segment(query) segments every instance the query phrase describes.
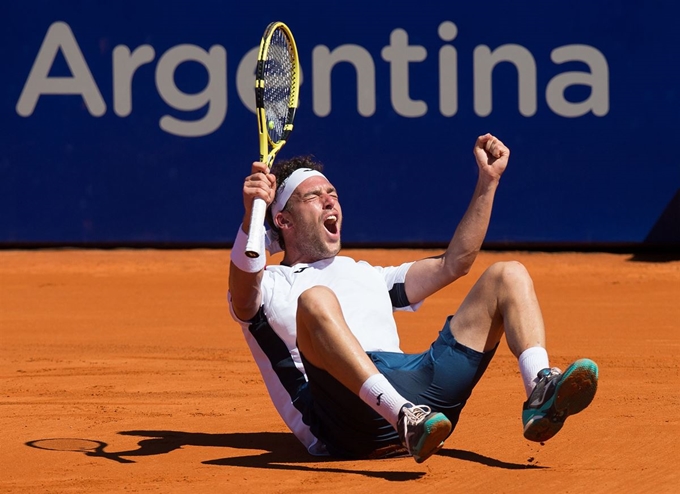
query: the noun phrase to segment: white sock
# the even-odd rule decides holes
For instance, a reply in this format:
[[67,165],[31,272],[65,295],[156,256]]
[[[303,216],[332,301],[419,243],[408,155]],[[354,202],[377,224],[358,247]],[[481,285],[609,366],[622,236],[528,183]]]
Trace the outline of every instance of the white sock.
[[528,399],[536,384],[538,371],[549,367],[549,361],[547,352],[544,347],[537,346],[526,349],[519,357],[519,367],[527,397]]
[[363,383],[359,393],[359,397],[390,423],[396,430],[400,410],[408,401],[400,395],[383,375],[379,373],[371,376]]

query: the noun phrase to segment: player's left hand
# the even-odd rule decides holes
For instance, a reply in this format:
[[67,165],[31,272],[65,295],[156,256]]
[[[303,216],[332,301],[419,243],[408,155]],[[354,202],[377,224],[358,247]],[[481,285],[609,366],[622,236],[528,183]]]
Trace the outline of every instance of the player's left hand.
[[498,180],[507,166],[510,154],[510,150],[505,146],[501,140],[488,133],[478,137],[473,151],[481,174],[489,178]]

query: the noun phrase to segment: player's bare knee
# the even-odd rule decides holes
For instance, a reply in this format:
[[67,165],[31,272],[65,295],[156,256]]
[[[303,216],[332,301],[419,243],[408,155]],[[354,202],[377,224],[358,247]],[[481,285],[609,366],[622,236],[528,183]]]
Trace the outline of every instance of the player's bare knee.
[[486,274],[492,277],[497,284],[504,288],[513,287],[532,286],[533,282],[529,273],[525,266],[521,263],[517,261],[504,261],[495,263],[488,268]]
[[327,310],[332,302],[337,302],[337,299],[334,293],[330,288],[323,286],[314,286],[302,292],[299,297],[297,311],[298,318],[303,317],[317,317]]

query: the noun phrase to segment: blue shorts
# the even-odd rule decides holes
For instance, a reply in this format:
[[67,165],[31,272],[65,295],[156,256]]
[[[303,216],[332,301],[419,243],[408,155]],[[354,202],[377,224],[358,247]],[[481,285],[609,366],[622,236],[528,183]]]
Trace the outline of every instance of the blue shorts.
[[[458,421],[460,413],[492,358],[496,349],[483,353],[478,352],[462,345],[456,341],[449,329],[450,315],[437,339],[426,352],[418,354],[408,354],[388,352],[366,352],[378,369],[404,398],[418,405],[429,405],[433,410],[443,412],[455,427]],[[376,451],[388,451],[399,442],[398,434],[391,425],[358,397],[325,371],[313,366],[302,356],[303,363],[308,377],[308,383],[300,392],[299,398],[305,402],[303,420],[310,426],[312,433],[324,443],[332,455],[351,458],[368,458],[376,456]]]

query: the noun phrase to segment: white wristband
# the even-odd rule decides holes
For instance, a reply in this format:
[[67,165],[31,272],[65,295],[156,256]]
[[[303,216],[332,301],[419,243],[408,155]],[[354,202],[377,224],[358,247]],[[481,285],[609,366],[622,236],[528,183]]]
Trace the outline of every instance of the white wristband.
[[[266,256],[263,254],[256,258],[250,258],[245,253],[248,236],[243,230],[242,225],[238,228],[238,232],[231,251],[230,257],[235,266],[242,271],[250,273],[256,273],[264,269],[266,264]],[[265,251],[264,242],[264,236],[263,236],[261,253]]]

